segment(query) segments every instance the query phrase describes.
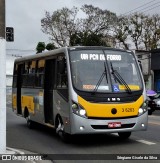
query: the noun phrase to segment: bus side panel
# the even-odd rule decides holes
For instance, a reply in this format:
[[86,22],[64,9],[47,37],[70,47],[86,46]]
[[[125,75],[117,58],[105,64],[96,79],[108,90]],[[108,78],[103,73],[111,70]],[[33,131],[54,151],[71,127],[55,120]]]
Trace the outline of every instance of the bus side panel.
[[28,109],[31,120],[35,121],[36,122],[43,123],[44,121],[44,114],[43,107],[44,109],[43,102],[43,94],[44,94],[42,89],[36,89],[22,88],[22,93],[21,100],[22,98],[21,102],[23,115],[24,115],[25,108],[27,108]]
[[17,110],[17,88],[12,88],[12,110],[15,111]]
[[54,90],[53,93],[53,106],[54,114],[53,112],[54,116],[54,120],[56,120],[56,116],[59,115],[61,116],[64,126],[66,134],[67,133],[71,133],[70,115],[70,107],[69,102],[64,99],[57,91],[58,90]]

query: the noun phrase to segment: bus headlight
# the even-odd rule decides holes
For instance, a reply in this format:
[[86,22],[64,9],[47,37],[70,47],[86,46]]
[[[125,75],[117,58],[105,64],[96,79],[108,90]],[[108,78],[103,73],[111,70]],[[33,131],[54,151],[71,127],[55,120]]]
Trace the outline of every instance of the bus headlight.
[[72,107],[73,113],[82,117],[87,118],[86,110],[80,105],[79,105],[74,102],[72,105]]
[[138,114],[139,116],[143,114],[147,111],[148,105],[148,101],[145,101],[141,106],[138,111]]
[[143,114],[143,112],[144,112],[142,108],[139,108],[139,112],[138,110],[139,114]]
[[86,114],[86,111],[82,109],[80,109],[79,112],[80,115],[83,116]]

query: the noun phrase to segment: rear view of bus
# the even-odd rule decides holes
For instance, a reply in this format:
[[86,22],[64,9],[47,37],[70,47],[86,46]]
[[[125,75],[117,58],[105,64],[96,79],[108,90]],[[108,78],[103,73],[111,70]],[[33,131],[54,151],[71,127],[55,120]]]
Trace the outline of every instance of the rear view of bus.
[[71,134],[105,133],[118,133],[120,137],[127,138],[131,135],[131,132],[139,130],[147,130],[147,120],[148,115],[146,99],[145,89],[141,71],[135,56],[132,52],[128,51],[98,47],[78,47],[76,48],[68,48],[68,72],[70,83],[71,83],[69,89],[71,101],[71,112],[70,116],[71,128]]

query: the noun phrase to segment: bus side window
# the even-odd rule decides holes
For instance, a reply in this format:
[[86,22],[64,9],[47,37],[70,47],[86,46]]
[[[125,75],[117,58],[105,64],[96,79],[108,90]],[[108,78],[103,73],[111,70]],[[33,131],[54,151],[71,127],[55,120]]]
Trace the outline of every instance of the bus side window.
[[22,77],[22,87],[26,87],[27,86],[28,78],[28,62],[26,62],[25,61],[24,66]]
[[58,58],[57,63],[57,80],[56,84],[57,90],[58,90],[60,94],[62,94],[63,97],[68,100],[68,79],[67,70],[67,66],[65,57],[60,56],[62,57]]
[[28,73],[29,71],[28,75],[28,79],[27,86],[32,87],[36,86],[35,85],[35,71],[36,61],[31,61],[33,62],[29,62],[29,68],[28,66],[29,70]]
[[25,65],[25,67],[24,74],[28,74],[28,69],[29,71],[28,67],[28,64],[30,63],[26,62]]
[[36,69],[36,79],[35,82],[36,80],[35,86],[37,87],[41,87],[41,89],[44,85],[44,72],[45,60],[41,60],[37,61],[37,62],[36,66],[37,64]]
[[33,87],[34,85],[34,80],[32,78],[33,75],[31,73],[31,62],[25,62],[25,64],[23,74],[23,79],[22,86],[25,87]]
[[57,72],[58,70],[57,75],[57,88],[67,88],[68,87],[67,72],[66,61],[64,58],[61,60],[57,61]]
[[30,69],[31,72],[29,73],[35,74],[36,66],[36,61],[32,61],[31,66],[31,71]]

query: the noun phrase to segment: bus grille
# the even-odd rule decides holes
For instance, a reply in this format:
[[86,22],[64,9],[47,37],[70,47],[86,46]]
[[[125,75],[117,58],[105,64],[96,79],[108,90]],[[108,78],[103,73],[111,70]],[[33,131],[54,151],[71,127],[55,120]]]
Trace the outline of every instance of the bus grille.
[[92,125],[90,126],[94,129],[117,129],[128,128],[132,128],[135,124],[136,123],[133,123],[129,124],[122,124],[121,127],[113,128],[108,128],[108,125]]

